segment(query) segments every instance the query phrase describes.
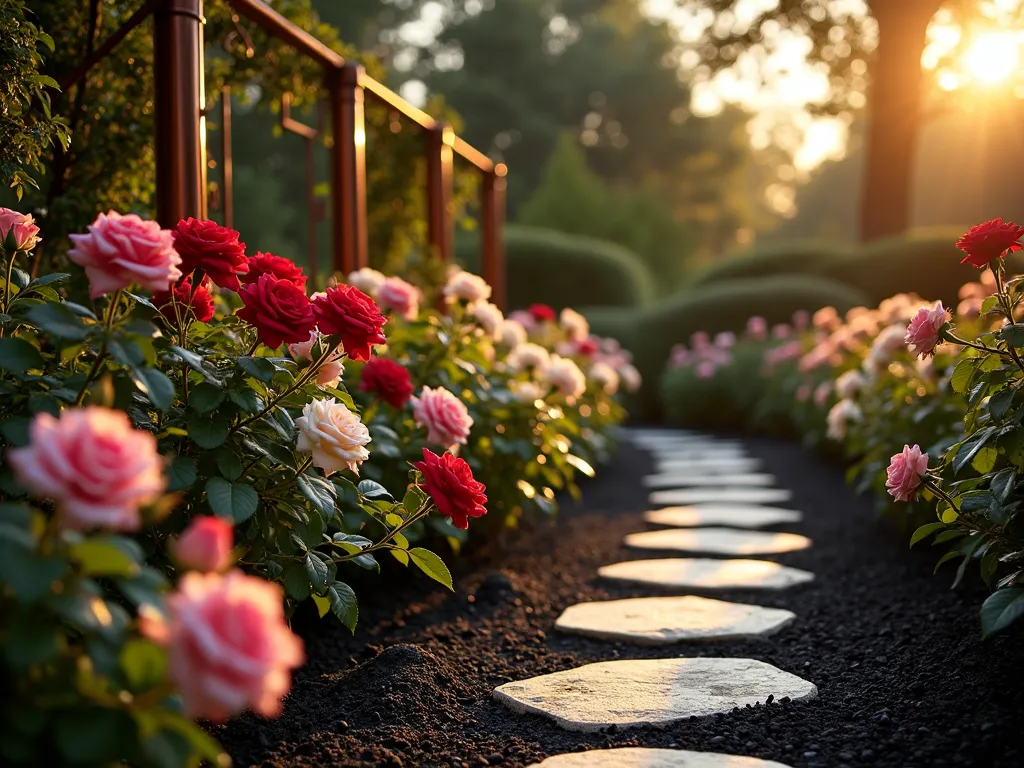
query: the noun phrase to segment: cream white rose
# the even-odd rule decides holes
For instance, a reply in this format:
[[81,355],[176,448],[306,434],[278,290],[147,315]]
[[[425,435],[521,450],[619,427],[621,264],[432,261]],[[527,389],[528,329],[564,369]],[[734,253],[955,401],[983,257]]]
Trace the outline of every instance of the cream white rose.
[[486,300],[490,298],[492,290],[485,280],[479,276],[463,270],[451,274],[443,290],[444,296],[451,301],[464,300],[471,303]]
[[528,338],[528,333],[526,327],[516,320],[512,319],[505,319],[501,326],[499,334],[499,339],[502,345],[510,349],[514,349],[520,345],[526,343]]
[[552,355],[548,364],[544,370],[543,375],[544,381],[553,387],[568,400],[573,400],[583,394],[586,388],[586,379],[584,374],[573,360],[556,355]]
[[386,279],[385,275],[378,271],[368,267],[364,267],[350,273],[348,277],[348,284],[368,295],[373,296],[377,290],[384,283]]
[[299,431],[296,449],[300,452],[311,453],[314,465],[322,469],[328,475],[347,468],[358,475],[360,464],[370,457],[365,447],[371,440],[367,427],[360,421],[358,416],[341,403],[337,403],[334,398],[313,399],[303,409],[303,415],[295,421]]
[[490,336],[496,340],[500,338],[504,322],[504,316],[500,309],[495,305],[485,301],[477,302],[470,306],[469,313],[481,328]]
[[573,341],[581,341],[589,337],[590,332],[588,320],[579,313],[567,307],[562,310],[560,314],[560,324],[562,328]]
[[618,373],[614,368],[607,364],[602,362],[597,362],[592,365],[588,371],[587,378],[595,384],[608,395],[614,395],[618,390],[620,382],[620,377]]
[[549,364],[550,356],[547,350],[540,345],[528,342],[519,345],[510,352],[507,359],[507,364],[514,372],[519,373],[530,371],[543,372]]

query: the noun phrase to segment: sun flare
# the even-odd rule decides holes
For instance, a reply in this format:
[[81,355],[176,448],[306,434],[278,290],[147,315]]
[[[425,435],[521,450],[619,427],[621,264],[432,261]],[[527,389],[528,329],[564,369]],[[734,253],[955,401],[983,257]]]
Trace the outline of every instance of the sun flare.
[[990,85],[996,85],[1009,79],[1017,69],[1019,64],[1019,44],[1015,35],[1007,32],[986,32],[978,35],[963,55],[963,64],[966,71],[979,82]]

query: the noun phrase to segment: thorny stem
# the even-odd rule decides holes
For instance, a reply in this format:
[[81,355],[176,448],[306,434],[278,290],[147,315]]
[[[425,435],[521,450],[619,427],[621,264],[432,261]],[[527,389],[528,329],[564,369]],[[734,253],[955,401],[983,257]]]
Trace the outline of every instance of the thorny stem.
[[[997,267],[992,268],[995,279],[997,292],[999,299],[999,303],[1006,321],[1012,325],[1014,321],[1010,299],[1009,295],[1004,286],[1002,273],[1003,267],[1001,260]],[[1021,371],[1024,373],[1024,362],[1011,344],[1007,343],[1007,349],[1009,355]]]
[[[105,337],[99,353],[94,361],[76,398],[75,405],[80,407],[84,400],[90,385],[97,375],[107,356],[107,341]],[[108,335],[113,325],[122,294],[120,289],[111,297],[106,310],[105,325]]]
[[280,401],[305,384],[314,376],[319,368],[328,358],[332,351],[326,350],[320,358],[311,365],[293,382],[291,386],[271,398],[260,412],[238,423],[230,430],[229,435],[234,434],[240,429],[270,413]]

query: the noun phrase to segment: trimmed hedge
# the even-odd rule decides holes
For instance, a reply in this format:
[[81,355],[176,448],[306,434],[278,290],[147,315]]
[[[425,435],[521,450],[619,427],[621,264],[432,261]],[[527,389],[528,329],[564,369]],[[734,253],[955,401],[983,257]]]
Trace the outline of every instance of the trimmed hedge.
[[[640,307],[650,302],[654,294],[652,277],[641,259],[632,251],[610,242],[539,228],[508,226],[505,235],[508,275],[508,305],[513,308],[524,308],[533,303],[544,303],[556,308],[587,306]],[[479,268],[479,245],[476,239],[460,238],[456,245],[456,259],[466,268],[476,272]]]
[[855,306],[868,304],[867,296],[856,289],[826,278],[796,274],[781,274],[772,276],[715,283],[681,293],[640,312],[604,309],[585,311],[596,333],[616,337],[633,352],[635,362],[644,379],[637,415],[652,419],[658,412],[659,379],[674,344],[687,342],[693,333],[702,330],[713,334],[720,331],[742,332],[750,315],[761,315],[770,323],[788,322],[797,310],[812,311],[830,305],[843,312]]
[[820,274],[828,263],[844,259],[854,255],[854,251],[848,246],[820,240],[796,240],[760,248],[736,255],[714,264],[693,276],[689,284],[693,287],[737,279],[761,277],[780,274]]
[[946,306],[955,308],[958,300],[958,292],[962,284],[979,280],[979,270],[969,265],[959,263],[965,254],[956,248],[955,243],[964,230],[944,230],[914,232],[907,236],[885,239],[864,245],[856,252],[842,258],[824,263],[818,273],[858,288],[868,295],[870,306],[877,306],[880,302],[896,293],[911,292],[929,300],[942,300]]

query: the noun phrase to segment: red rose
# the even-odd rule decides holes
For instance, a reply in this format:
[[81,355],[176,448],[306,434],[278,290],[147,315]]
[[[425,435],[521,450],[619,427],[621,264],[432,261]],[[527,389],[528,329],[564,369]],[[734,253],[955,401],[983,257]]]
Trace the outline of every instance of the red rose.
[[349,285],[339,285],[316,297],[313,302],[313,310],[320,332],[327,335],[338,335],[348,356],[355,361],[367,361],[370,357],[372,345],[387,343],[381,329],[387,321],[374,301],[361,291]]
[[440,457],[424,447],[423,451],[424,461],[415,463],[414,467],[423,474],[422,486],[442,514],[450,518],[455,527],[467,530],[469,517],[477,518],[486,514],[486,505],[485,485],[474,479],[470,468],[466,461],[446,451]]
[[381,399],[396,408],[402,408],[408,401],[414,391],[409,372],[403,366],[392,360],[384,358],[371,359],[364,367],[361,374],[360,391],[374,393]]
[[1000,217],[973,227],[956,242],[956,247],[968,254],[960,263],[969,263],[978,268],[983,268],[995,259],[1003,256],[1006,252],[1019,250],[1022,246],[1017,242],[1024,234],[1024,228],[1012,222],[1004,222]]
[[307,278],[303,273],[303,269],[289,259],[275,255],[271,253],[258,252],[248,260],[248,273],[242,278],[242,282],[247,284],[256,282],[262,274],[271,274],[279,279],[294,283],[298,288],[305,289]]
[[271,348],[277,348],[283,343],[294,343],[307,340],[316,323],[310,302],[303,290],[286,280],[281,280],[269,274],[263,274],[257,282],[243,287],[238,293],[245,306],[237,311],[237,316],[256,328],[261,342]]
[[189,218],[181,220],[173,231],[175,249],[182,258],[181,270],[186,276],[197,269],[203,270],[215,284],[237,292],[240,287],[238,276],[248,272],[248,261],[245,255],[245,244],[239,242],[239,232],[219,225],[212,221],[205,221]]
[[[213,317],[215,307],[213,298],[206,285],[208,281],[204,279],[204,285],[201,285],[192,293],[191,277],[186,277],[177,282],[172,289],[175,302],[180,305],[177,311],[184,320],[187,312],[187,308],[191,308],[195,320],[202,322],[207,322]],[[171,291],[159,291],[153,294],[153,302],[160,310],[161,314],[175,325],[178,321],[171,298]]]
[[535,303],[528,308],[528,311],[535,321],[540,322],[554,322],[556,319],[556,314],[553,308],[545,304]]

